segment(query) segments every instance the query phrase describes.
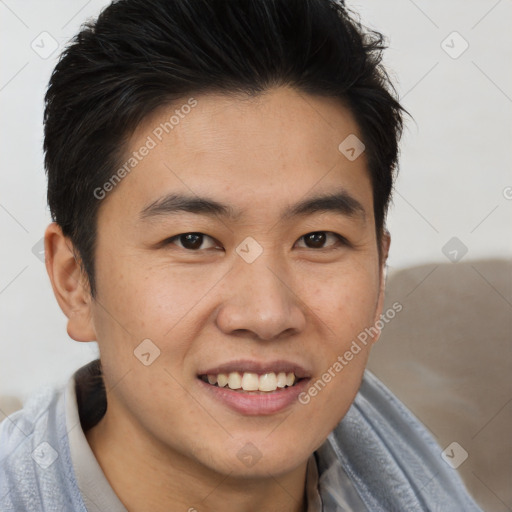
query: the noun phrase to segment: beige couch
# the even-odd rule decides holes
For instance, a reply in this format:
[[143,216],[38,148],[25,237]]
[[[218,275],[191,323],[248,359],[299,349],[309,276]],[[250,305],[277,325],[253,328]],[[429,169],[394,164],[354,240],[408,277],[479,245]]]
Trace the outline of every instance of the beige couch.
[[468,453],[467,459],[457,468],[470,491],[486,512],[511,512],[512,505],[512,261],[488,260],[418,266],[389,274],[385,309],[398,300],[404,309],[386,326],[370,357],[369,369],[388,386],[429,429],[441,446],[445,448],[455,441]]
[[[425,265],[389,273],[385,310],[398,300],[404,308],[386,326],[370,357],[369,367],[416,415],[427,427],[444,449],[456,441],[469,455],[457,468],[475,498],[487,512],[511,512],[512,505],[512,262],[495,260]],[[21,407],[20,401],[15,397],[0,397],[0,419]]]

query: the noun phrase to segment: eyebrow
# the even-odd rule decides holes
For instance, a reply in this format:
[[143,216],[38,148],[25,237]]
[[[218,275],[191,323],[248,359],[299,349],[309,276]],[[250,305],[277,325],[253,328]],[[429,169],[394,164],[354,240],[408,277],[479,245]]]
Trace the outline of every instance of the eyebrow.
[[[236,222],[244,213],[230,205],[219,202],[210,198],[173,193],[160,198],[145,206],[140,213],[141,220],[149,220],[161,216],[166,216],[184,212],[212,217],[223,218]],[[288,207],[281,213],[281,220],[287,220],[297,217],[302,217],[318,213],[327,213],[332,212],[347,217],[359,217],[362,221],[366,221],[366,212],[361,203],[343,189],[337,192],[306,198]]]

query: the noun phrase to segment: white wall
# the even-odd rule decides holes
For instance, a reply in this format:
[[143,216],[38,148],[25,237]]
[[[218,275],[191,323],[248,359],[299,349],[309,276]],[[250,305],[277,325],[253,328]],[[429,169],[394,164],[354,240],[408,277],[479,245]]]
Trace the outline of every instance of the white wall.
[[[408,0],[355,0],[347,3],[361,14],[364,23],[387,34],[390,45],[385,61],[392,70],[404,105],[414,117],[408,124],[402,147],[401,169],[394,204],[388,222],[393,238],[389,264],[392,269],[428,262],[447,262],[442,247],[455,236],[468,248],[464,258],[512,257],[512,179],[511,166],[512,62],[511,1],[456,0],[423,2]],[[6,0],[0,3],[0,114],[2,131],[1,142],[0,234],[1,238],[0,307],[0,393],[17,395],[24,399],[42,384],[61,384],[81,365],[97,356],[96,344],[76,343],[67,337],[64,318],[54,299],[43,263],[32,252],[50,219],[46,205],[42,147],[42,111],[44,91],[58,53],[86,18],[96,15],[107,2],[78,0]],[[454,30],[470,45],[457,59],[449,57],[440,44]],[[450,37],[445,44],[453,55],[463,47],[461,39]],[[48,58],[42,58],[30,47],[33,40],[39,52],[49,52],[53,43],[60,47]],[[47,36],[37,37],[47,31],[56,43]]]

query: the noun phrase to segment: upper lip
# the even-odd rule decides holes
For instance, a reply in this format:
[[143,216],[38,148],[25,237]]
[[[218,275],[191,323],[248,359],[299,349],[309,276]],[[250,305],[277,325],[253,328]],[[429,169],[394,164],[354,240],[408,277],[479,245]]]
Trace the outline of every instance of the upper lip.
[[255,373],[261,375],[272,372],[276,374],[282,372],[289,373],[293,372],[298,379],[307,378],[311,375],[302,366],[296,363],[284,360],[278,360],[265,362],[261,361],[247,360],[237,360],[224,363],[198,372],[198,375],[210,375],[227,374],[234,372],[247,373],[245,372]]

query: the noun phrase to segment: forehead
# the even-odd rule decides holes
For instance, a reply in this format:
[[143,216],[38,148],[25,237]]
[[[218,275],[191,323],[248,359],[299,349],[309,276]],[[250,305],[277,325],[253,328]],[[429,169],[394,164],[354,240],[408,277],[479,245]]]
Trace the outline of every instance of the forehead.
[[368,208],[372,198],[371,186],[364,153],[354,160],[348,159],[339,147],[349,137],[362,138],[358,127],[349,110],[337,99],[312,96],[287,88],[278,88],[255,97],[212,94],[189,97],[157,110],[140,125],[130,139],[122,166],[130,161],[134,164],[108,200],[124,210],[138,208],[137,215],[155,201],[173,193],[209,197],[225,204],[232,204],[234,209],[242,214],[250,210],[270,213],[275,205],[289,204],[310,193],[327,193],[341,188]]

